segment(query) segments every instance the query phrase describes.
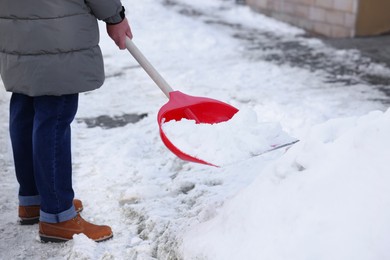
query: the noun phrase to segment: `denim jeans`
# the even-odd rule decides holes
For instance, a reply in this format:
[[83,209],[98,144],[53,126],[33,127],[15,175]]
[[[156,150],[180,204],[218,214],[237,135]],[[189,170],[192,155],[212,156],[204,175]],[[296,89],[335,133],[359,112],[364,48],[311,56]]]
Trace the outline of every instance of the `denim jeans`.
[[72,186],[71,136],[71,123],[74,119],[78,105],[78,94],[58,96],[48,96],[30,97],[22,94],[12,93],[10,105],[10,134],[13,152],[16,176],[19,184],[19,202],[21,206],[41,205],[40,221],[54,223],[65,221],[77,216],[73,204],[74,192]]

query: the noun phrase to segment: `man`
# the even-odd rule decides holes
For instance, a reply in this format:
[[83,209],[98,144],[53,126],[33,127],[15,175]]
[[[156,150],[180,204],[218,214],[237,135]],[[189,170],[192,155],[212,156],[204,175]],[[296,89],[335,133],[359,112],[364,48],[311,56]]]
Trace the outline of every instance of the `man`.
[[0,73],[6,89],[13,93],[10,102],[10,134],[14,158],[16,176],[19,183],[19,216],[21,224],[33,224],[39,222],[39,234],[42,242],[62,242],[72,239],[73,235],[82,233],[97,242],[109,239],[113,236],[111,228],[90,223],[81,218],[78,212],[82,211],[82,202],[74,199],[74,193],[72,187],[72,170],[70,125],[74,118],[77,110],[79,93],[96,89],[102,85],[104,80],[103,58],[98,44],[99,38],[97,19],[105,21],[107,25],[107,32],[121,50],[125,48],[125,37],[133,37],[120,0],[37,0],[33,1],[15,0],[1,0],[0,5]]

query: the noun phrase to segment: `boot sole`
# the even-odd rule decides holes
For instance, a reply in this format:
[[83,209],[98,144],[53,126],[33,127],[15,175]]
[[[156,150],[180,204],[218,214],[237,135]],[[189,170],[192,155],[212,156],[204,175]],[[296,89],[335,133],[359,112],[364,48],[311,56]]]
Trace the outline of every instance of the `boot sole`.
[[39,217],[34,217],[36,218],[19,218],[19,224],[22,225],[33,225],[38,223],[39,221]]
[[[39,233],[40,238],[41,242],[46,243],[64,243],[72,239],[60,238],[62,237],[49,236]],[[110,234],[110,235],[93,241],[97,242],[102,242],[110,239],[113,238],[113,234]]]

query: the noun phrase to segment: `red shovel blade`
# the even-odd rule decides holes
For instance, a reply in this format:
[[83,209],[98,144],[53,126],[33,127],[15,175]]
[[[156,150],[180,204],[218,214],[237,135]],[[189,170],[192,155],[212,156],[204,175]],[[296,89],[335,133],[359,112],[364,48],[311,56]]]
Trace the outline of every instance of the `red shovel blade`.
[[168,149],[180,158],[184,160],[214,166],[213,164],[192,156],[183,152],[175,146],[173,144],[166,136],[162,129],[162,124],[171,120],[179,121],[184,118],[185,119],[194,120],[198,123],[203,123],[212,124],[227,121],[232,118],[234,114],[238,112],[238,109],[230,105],[217,100],[203,97],[197,97],[184,94],[179,91],[173,91],[169,93],[170,97],[169,101],[159,110],[158,117],[158,121],[161,139]]

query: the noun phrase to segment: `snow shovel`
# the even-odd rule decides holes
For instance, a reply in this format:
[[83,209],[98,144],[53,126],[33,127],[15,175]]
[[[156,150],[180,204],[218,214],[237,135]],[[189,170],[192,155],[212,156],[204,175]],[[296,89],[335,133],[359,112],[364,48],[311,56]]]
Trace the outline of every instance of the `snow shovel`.
[[169,100],[166,104],[161,107],[158,113],[158,118],[159,130],[161,138],[166,147],[177,156],[183,160],[214,166],[213,164],[192,156],[183,152],[174,145],[166,136],[162,128],[162,124],[171,120],[179,121],[182,119],[194,120],[198,123],[203,123],[212,124],[227,121],[232,118],[235,113],[238,112],[238,109],[228,104],[214,99],[202,97],[198,97],[187,95],[179,91],[174,91],[171,87],[150,63],[133,42],[130,38],[126,38],[126,46],[128,50],[146,72],[168,98]]

